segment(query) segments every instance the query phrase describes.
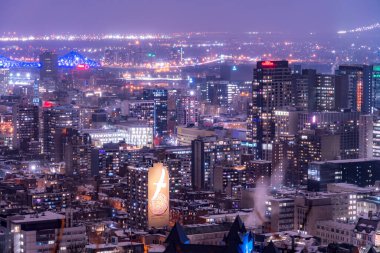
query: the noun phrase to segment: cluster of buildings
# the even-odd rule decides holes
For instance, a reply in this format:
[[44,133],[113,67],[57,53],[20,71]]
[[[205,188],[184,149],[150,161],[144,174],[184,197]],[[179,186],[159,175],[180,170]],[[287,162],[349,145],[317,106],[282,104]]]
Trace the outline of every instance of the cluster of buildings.
[[[245,65],[217,65],[210,76],[204,68],[186,80],[169,82],[129,83],[108,69],[82,64],[62,68],[55,53],[45,52],[40,57],[40,68],[33,75],[17,76],[21,81],[7,85],[0,98],[0,252],[197,252],[303,252],[374,251],[380,244],[380,159],[379,118],[378,113],[380,70],[378,65],[342,65],[332,74],[320,74],[315,70],[292,66],[286,61],[258,61],[256,67]],[[11,77],[14,69],[4,70]]]

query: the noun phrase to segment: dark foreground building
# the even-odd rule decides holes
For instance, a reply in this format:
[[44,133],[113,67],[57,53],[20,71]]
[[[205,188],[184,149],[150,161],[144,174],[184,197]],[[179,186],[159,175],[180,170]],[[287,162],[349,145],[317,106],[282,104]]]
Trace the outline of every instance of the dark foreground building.
[[170,232],[165,242],[167,243],[167,247],[163,253],[178,253],[182,252],[191,253],[234,253],[248,253],[252,252],[254,244],[253,235],[252,233],[247,231],[244,224],[238,215],[237,216],[224,240],[225,245],[209,245],[191,244],[190,241],[181,225],[177,222]]
[[308,191],[327,191],[327,183],[345,183],[354,184],[360,187],[365,187],[374,185],[376,181],[380,180],[380,159],[350,159],[346,160],[338,160],[319,162],[314,162],[310,163],[308,170]]

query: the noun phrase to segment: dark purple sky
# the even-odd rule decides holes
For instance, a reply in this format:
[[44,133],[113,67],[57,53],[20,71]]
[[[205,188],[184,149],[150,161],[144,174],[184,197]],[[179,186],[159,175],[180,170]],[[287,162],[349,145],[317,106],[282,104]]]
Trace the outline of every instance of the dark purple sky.
[[380,21],[380,0],[0,0],[0,33],[14,31],[24,34],[40,34],[60,32],[86,33],[115,32],[125,33],[170,32],[203,31],[267,31],[302,32],[333,32],[337,30],[372,24]]

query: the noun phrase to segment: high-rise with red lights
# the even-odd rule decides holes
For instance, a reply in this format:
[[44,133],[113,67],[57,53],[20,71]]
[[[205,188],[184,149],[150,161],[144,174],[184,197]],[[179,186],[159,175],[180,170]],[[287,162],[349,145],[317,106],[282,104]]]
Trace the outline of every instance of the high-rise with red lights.
[[288,61],[259,61],[256,68],[254,70],[254,76],[252,86],[252,100],[249,108],[247,129],[247,144],[249,152],[254,154],[256,159],[271,160],[272,158],[272,146],[275,135],[275,131],[274,110],[291,105],[291,69],[289,68]]

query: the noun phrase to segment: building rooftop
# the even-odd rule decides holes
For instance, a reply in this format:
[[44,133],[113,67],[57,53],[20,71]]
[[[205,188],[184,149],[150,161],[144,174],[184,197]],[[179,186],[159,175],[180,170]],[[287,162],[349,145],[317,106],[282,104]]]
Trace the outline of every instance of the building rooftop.
[[107,244],[92,244],[86,245],[86,248],[91,249],[105,249],[109,248],[111,249],[117,247],[121,247],[137,245],[142,245],[142,243],[140,243],[125,241],[127,242],[119,242],[116,244],[109,243]]
[[310,162],[313,164],[325,164],[330,163],[334,164],[349,163],[353,163],[364,162],[379,161],[380,163],[380,159],[376,158],[360,158],[358,159],[354,159],[336,160],[332,160],[322,161]]
[[185,231],[187,235],[202,234],[212,233],[229,231],[229,230],[231,227],[232,223],[229,223],[225,222],[227,223],[217,224],[202,224],[186,225],[184,228]]
[[37,222],[41,221],[58,220],[65,219],[65,216],[60,214],[48,211],[35,215],[37,214],[31,214],[16,216],[11,217],[12,223],[22,224],[23,223]]

